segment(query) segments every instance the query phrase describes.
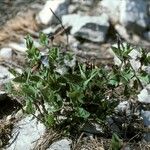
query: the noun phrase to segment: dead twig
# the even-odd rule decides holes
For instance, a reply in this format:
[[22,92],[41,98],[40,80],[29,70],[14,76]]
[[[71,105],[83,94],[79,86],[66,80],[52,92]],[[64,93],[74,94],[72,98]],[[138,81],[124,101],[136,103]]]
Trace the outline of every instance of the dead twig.
[[66,38],[67,42],[66,49],[68,49],[69,42],[68,33],[67,33],[65,28],[64,25],[63,25],[61,20],[60,19],[50,7],[50,9],[51,11],[56,18],[57,19],[64,30],[66,35]]

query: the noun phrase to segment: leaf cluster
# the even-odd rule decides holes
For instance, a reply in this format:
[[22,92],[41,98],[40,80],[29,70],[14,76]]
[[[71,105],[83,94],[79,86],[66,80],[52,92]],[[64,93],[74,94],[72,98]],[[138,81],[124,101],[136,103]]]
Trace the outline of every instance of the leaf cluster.
[[[98,66],[94,66],[89,68],[86,64],[79,62],[74,54],[69,51],[64,53],[57,47],[48,47],[48,41],[47,36],[42,33],[40,37],[40,41],[42,45],[48,48],[48,54],[42,55],[39,49],[34,46],[34,42],[30,36],[27,36],[26,40],[27,50],[27,66],[22,74],[16,73],[14,69],[10,71],[15,75],[15,79],[12,81],[19,84],[19,88],[16,92],[15,88],[11,91],[18,96],[23,97],[23,102],[26,107],[26,113],[33,114],[35,117],[38,111],[39,117],[41,121],[45,123],[47,127],[57,127],[65,129],[68,129],[68,126],[76,127],[76,131],[87,121],[103,122],[106,118],[106,116],[112,115],[114,113],[114,109],[117,105],[120,99],[126,97],[130,97],[134,95],[139,87],[139,83],[144,79],[146,82],[150,82],[150,77],[146,73],[141,71],[141,74],[136,74],[130,63],[128,55],[131,50],[132,50],[129,46],[125,49],[113,48],[113,50],[122,62],[122,66],[120,67],[114,65],[111,67]],[[143,57],[143,62],[147,63],[148,59],[145,54]]]

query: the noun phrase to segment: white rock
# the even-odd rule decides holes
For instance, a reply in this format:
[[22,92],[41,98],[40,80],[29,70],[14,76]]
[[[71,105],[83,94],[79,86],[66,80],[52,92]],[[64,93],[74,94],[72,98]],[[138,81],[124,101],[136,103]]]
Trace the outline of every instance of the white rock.
[[25,53],[27,49],[25,44],[23,43],[20,44],[16,43],[9,43],[10,44],[8,44],[10,48],[11,46],[11,48],[20,52],[21,52]]
[[5,149],[7,150],[21,150],[19,149],[24,150],[28,150],[33,149],[37,141],[45,132],[45,126],[41,123],[37,121],[38,120],[32,117],[34,116],[26,116],[28,117],[24,118],[15,125],[15,127],[12,132],[13,137],[10,139],[9,143],[11,143],[15,138],[15,140],[12,145],[9,145],[11,146]]
[[148,25],[148,18],[147,11],[148,13],[147,6],[148,8],[146,1],[144,0],[122,0],[120,7],[120,23],[129,30],[132,31],[141,32],[142,30],[143,29],[147,27]]
[[51,27],[47,27],[49,28],[44,29],[42,32],[46,34],[48,34],[54,31],[55,30]]
[[150,66],[142,66],[142,71],[143,69],[146,73],[150,74]]
[[72,27],[71,32],[71,34],[75,34],[78,30],[79,31],[80,28],[88,23],[93,23],[101,25],[106,25],[108,27],[109,25],[108,20],[108,16],[104,14],[100,16],[83,16],[76,14],[70,14],[68,15],[64,15],[62,18],[62,22],[64,25],[68,25]]
[[89,6],[92,6],[94,2],[94,0],[83,0],[81,1],[77,0],[73,0],[72,3],[78,3],[83,6],[83,5],[87,6],[85,5]]
[[130,62],[132,66],[135,71],[138,71],[141,66],[141,62],[137,60],[131,59]]
[[138,50],[134,49],[129,53],[130,58],[131,56],[130,62],[132,66],[135,71],[139,71],[137,70],[141,67],[141,63],[139,59],[140,57],[141,59],[142,55]]
[[8,70],[8,68],[1,66],[0,67],[0,85],[4,84],[5,83],[14,78],[14,74],[13,76]]
[[54,12],[55,12],[58,17],[62,17],[60,16],[67,14],[68,10],[68,6],[69,2],[68,0],[48,0],[45,5],[43,9],[39,12],[39,15],[38,13],[36,20],[37,18],[38,23],[46,25],[50,23],[54,23],[56,21],[56,17],[55,19],[54,16],[50,9],[50,7],[53,11]]
[[62,17],[62,21],[64,25],[68,25],[72,27],[71,30],[71,34],[75,35],[77,37],[81,37],[81,38],[89,40],[95,42],[102,42],[104,41],[109,27],[108,16],[104,14],[103,14],[100,16],[83,16],[76,14],[72,14],[70,15],[66,15]]
[[66,139],[62,139],[62,140],[55,142],[46,150],[71,150],[71,146],[70,146],[72,142],[71,140]]
[[140,93],[139,95],[138,93],[138,101],[144,103],[150,103],[150,84],[146,86],[147,87],[143,89]]
[[141,58],[142,54],[138,51],[139,50],[133,49],[129,54],[130,57],[135,60],[139,58]]
[[7,60],[7,59],[11,60],[12,58],[12,49],[10,48],[2,48],[0,51],[0,58],[3,58]]
[[117,24],[114,26],[115,30],[119,33],[119,35],[125,39],[129,39],[130,37],[125,27],[119,24]]
[[122,101],[124,102],[120,102],[119,105],[114,109],[117,111],[121,113],[125,113],[124,112],[127,114],[130,114],[130,105],[128,101]]
[[120,4],[123,2],[120,0],[102,0],[100,3],[100,7],[102,7],[104,12],[109,15],[110,18],[113,23],[115,24],[119,21],[119,17],[120,11],[119,13],[120,8]]

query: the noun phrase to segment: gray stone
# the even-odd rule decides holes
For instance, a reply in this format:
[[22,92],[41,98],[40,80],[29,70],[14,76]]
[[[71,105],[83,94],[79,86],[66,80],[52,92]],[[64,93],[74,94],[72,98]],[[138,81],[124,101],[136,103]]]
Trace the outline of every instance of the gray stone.
[[62,17],[62,21],[64,25],[68,25],[72,27],[71,31],[71,35],[72,34],[76,37],[82,38],[93,42],[104,42],[106,37],[107,32],[109,27],[108,16],[104,14],[103,14],[100,16],[83,16],[75,14],[70,14],[72,15],[67,15]]
[[92,6],[94,4],[94,0],[83,0],[81,1],[77,0],[73,0],[72,3],[77,3],[81,5],[83,5]]
[[115,23],[119,22],[119,18],[120,12],[119,13],[120,7],[120,5],[122,1],[120,0],[101,0],[99,6],[100,4],[100,11],[104,12],[104,13],[108,14],[108,15],[110,19],[112,23],[113,21],[113,24],[117,24]]
[[12,48],[12,49],[22,53],[25,53],[27,49],[25,43],[19,43],[21,44],[15,43],[9,43],[8,46]]
[[46,127],[45,129],[45,127],[42,123],[38,122],[36,118],[34,118],[34,120],[32,115],[30,116],[28,116],[19,121],[15,126],[15,127],[12,132],[13,137],[10,139],[9,143],[11,143],[15,138],[15,141],[9,146],[11,147],[7,147],[6,150],[21,150],[19,149],[24,150],[28,150],[33,149],[38,139],[43,135],[44,135]]
[[47,150],[71,150],[71,145],[72,141],[69,139],[64,139],[57,141],[52,144]]
[[120,113],[124,113],[128,115],[130,115],[131,111],[130,109],[130,105],[128,101],[122,101],[124,102],[120,102],[119,104],[115,109],[116,111]]
[[54,23],[58,23],[58,21],[51,11],[50,8],[51,8],[56,15],[60,18],[62,17],[60,16],[67,14],[68,12],[68,10],[69,0],[58,0],[56,1],[48,0],[43,8],[39,13],[36,18],[36,19],[39,24],[43,24],[46,25]]
[[[149,128],[150,128],[150,111],[143,111],[142,109],[141,114],[142,119],[143,118],[144,125]],[[150,133],[145,133],[144,136],[144,140],[148,142],[150,142]]]
[[138,101],[143,103],[147,103],[150,104],[150,84],[146,86],[140,93],[139,95],[138,93]]
[[86,122],[82,128],[82,131],[89,134],[102,134],[104,132],[102,128],[99,124],[95,123],[87,122],[87,124]]
[[6,83],[12,79],[15,77],[7,70],[9,69],[3,66],[0,66],[0,86],[4,84],[5,83]]
[[150,31],[144,33],[144,38],[149,41],[150,41]]
[[4,59],[8,60],[6,59],[11,60],[12,58],[12,49],[10,48],[4,48],[0,49],[0,58]]
[[147,4],[145,0],[124,0],[121,2],[120,9],[120,22],[124,27],[133,32],[139,33],[140,32],[145,29],[148,25],[148,17],[147,12],[148,12],[147,8],[148,8]]

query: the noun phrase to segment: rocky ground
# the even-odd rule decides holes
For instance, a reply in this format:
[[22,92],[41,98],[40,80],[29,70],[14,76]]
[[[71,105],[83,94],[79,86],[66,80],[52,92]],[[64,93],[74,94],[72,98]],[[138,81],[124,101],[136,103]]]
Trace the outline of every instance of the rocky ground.
[[[42,51],[44,51],[40,45],[38,39],[40,31],[54,36],[53,44],[59,45],[64,48],[67,46],[71,49],[84,61],[93,62],[97,64],[102,63],[106,64],[112,62],[114,60],[116,64],[118,63],[117,59],[112,52],[110,46],[116,44],[117,38],[116,34],[120,34],[119,37],[123,38],[127,41],[138,46],[146,47],[149,52],[150,48],[150,28],[149,24],[150,18],[150,6],[149,1],[135,0],[127,0],[126,3],[122,1],[116,0],[117,2],[110,0],[80,0],[82,1],[74,0],[58,0],[44,2],[43,0],[32,0],[22,1],[18,0],[14,1],[4,0],[0,2],[0,64],[0,142],[0,147],[6,145],[5,149],[11,150],[14,149],[16,150],[21,149],[26,150],[30,149],[67,150],[73,149],[76,150],[80,149],[85,150],[101,150],[108,149],[107,144],[110,140],[101,138],[96,136],[92,132],[94,128],[90,125],[90,136],[86,136],[86,131],[78,138],[76,143],[70,139],[61,137],[61,134],[55,133],[52,131],[46,134],[46,129],[44,125],[31,116],[24,117],[20,109],[21,107],[19,100],[13,100],[9,97],[7,95],[4,90],[4,84],[13,79],[13,75],[9,71],[10,68],[14,68],[19,72],[21,72],[25,63],[26,47],[24,37],[29,34],[34,38],[35,44]],[[130,143],[130,141],[124,143],[124,150],[141,149],[150,149],[150,134],[148,129],[150,125],[150,110],[146,107],[147,109],[141,111],[141,116],[144,120],[144,125],[148,131],[144,135],[143,140],[138,143]],[[149,85],[145,85],[144,88],[138,96],[138,101],[147,105],[149,105],[150,101]],[[137,59],[141,55],[137,50],[131,55],[133,66],[137,69],[140,65]],[[118,106],[121,111],[130,111],[131,106],[129,101],[124,101]],[[150,74],[150,65],[144,67]],[[113,124],[112,129],[115,125],[114,120],[109,120]],[[141,16],[135,15],[137,12],[142,14]],[[126,16],[131,15],[131,20]],[[68,32],[64,31],[64,28],[70,31]],[[94,132],[98,132],[99,128]],[[52,12],[49,8],[50,8],[54,11]],[[52,141],[57,141],[53,143]]]

